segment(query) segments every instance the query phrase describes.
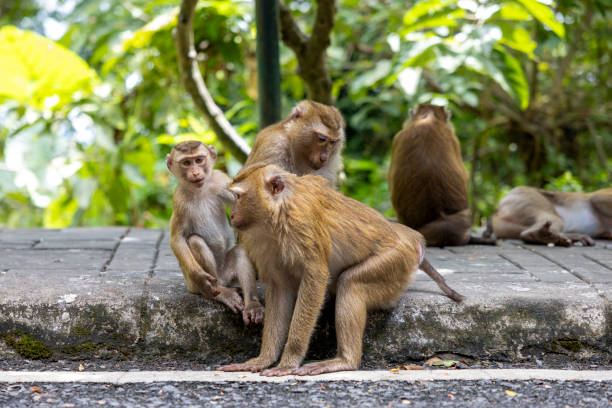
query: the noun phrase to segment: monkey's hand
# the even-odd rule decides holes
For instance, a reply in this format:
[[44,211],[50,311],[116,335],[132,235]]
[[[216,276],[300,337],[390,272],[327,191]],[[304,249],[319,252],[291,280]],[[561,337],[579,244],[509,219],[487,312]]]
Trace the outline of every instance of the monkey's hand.
[[234,313],[240,312],[244,310],[244,305],[243,301],[241,297],[238,293],[237,289],[233,288],[228,288],[221,286],[216,286],[218,293],[215,297],[215,299],[226,305]]
[[201,295],[207,298],[214,298],[220,294],[219,287],[215,285],[217,279],[213,276],[203,271],[199,271],[191,274],[192,278],[196,285]]
[[264,312],[264,307],[257,301],[252,301],[248,304],[247,304],[242,312],[243,321],[245,325],[251,324],[260,324],[263,322]]
[[249,372],[258,372],[268,367],[275,362],[263,358],[257,357],[242,363],[231,364],[218,367],[219,371],[234,372],[246,371]]

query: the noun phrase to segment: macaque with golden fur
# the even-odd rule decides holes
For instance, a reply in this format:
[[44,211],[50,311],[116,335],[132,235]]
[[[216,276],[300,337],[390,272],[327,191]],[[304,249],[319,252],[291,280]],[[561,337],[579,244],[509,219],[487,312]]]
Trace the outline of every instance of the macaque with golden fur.
[[391,162],[388,177],[392,203],[397,215],[399,222],[417,230],[425,237],[428,246],[451,246],[471,244],[495,244],[495,240],[470,236],[471,216],[468,200],[468,173],[463,164],[459,143],[450,120],[451,114],[446,108],[429,104],[420,104],[406,127],[396,134],[393,141]]
[[591,193],[557,192],[523,186],[514,188],[503,197],[496,212],[490,219],[489,226],[493,233],[499,238],[520,239],[527,243],[544,244],[553,244],[563,246],[569,246],[576,241],[588,246],[596,244],[592,238],[612,239],[612,188],[601,189]]
[[[261,163],[242,169],[229,188],[237,197],[231,212],[232,225],[241,233],[241,241],[266,284],[266,309],[261,350],[259,356],[240,364],[230,364],[219,368],[224,371],[261,371],[264,376],[299,375],[311,375],[358,368],[362,352],[362,339],[368,309],[385,308],[394,305],[411,282],[419,265],[436,280],[445,293],[457,301],[464,298],[447,286],[443,279],[423,257],[424,243],[421,234],[399,223],[391,223],[375,210],[334,190],[323,177],[308,175],[300,177],[274,166]],[[310,363],[300,367],[327,293],[336,293],[335,318],[338,348],[337,356],[329,360]],[[267,369],[280,357],[280,363],[276,367]]]
[[[213,168],[216,157],[215,149],[198,141],[186,141],[174,147],[172,151],[166,158],[167,166],[179,182],[173,197],[173,210],[170,223],[170,245],[181,267],[188,291],[224,303],[235,313],[241,312],[244,323],[261,323],[263,319],[263,308],[258,299],[255,283],[255,273],[243,248],[239,246],[234,246],[234,236],[226,215],[226,205],[233,204],[235,196],[227,189],[230,179],[226,174]],[[244,301],[233,286],[237,282],[244,293]]]
[[255,140],[252,150],[245,163],[245,167],[257,163],[274,164],[287,171],[298,175],[313,174],[320,175],[329,180],[331,184],[335,186],[338,173],[342,164],[341,152],[344,144],[344,134],[345,122],[339,111],[334,107],[306,100],[295,106],[285,120],[267,127],[260,131]]

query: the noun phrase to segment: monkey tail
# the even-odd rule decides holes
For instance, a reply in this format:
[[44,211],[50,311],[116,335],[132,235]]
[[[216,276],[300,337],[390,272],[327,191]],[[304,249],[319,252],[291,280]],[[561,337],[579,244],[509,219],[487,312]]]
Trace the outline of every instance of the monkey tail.
[[492,216],[490,216],[487,220],[486,228],[482,235],[483,238],[489,238],[492,236],[493,232],[492,220]]
[[450,298],[458,303],[459,303],[465,299],[465,297],[454,290],[447,285],[445,280],[433,266],[429,262],[427,259],[423,258],[423,260],[420,265],[420,269],[424,271],[430,278],[434,280],[442,291]]

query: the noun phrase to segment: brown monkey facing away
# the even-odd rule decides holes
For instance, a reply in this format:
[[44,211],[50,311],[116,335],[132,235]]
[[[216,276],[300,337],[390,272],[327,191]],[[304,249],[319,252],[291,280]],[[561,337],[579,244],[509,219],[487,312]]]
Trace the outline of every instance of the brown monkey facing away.
[[612,188],[601,189],[591,193],[578,193],[550,191],[523,186],[514,188],[503,197],[496,212],[490,219],[489,228],[499,238],[521,239],[528,243],[546,244],[550,243],[563,246],[569,246],[574,242],[580,242],[584,245],[595,245],[593,238],[612,239]]
[[[225,173],[213,169],[216,153],[212,146],[207,146],[198,141],[187,141],[175,146],[166,159],[167,167],[179,181],[173,196],[173,209],[170,225],[170,245],[180,265],[189,292],[203,295],[204,297],[217,300],[225,304],[235,313],[241,310],[244,323],[261,323],[263,319],[263,308],[258,299],[255,283],[255,273],[243,247],[234,246],[234,236],[226,215],[226,205],[234,203],[234,195],[227,189],[230,179]],[[235,288],[229,286],[239,283],[244,295],[244,303]]]
[[[334,190],[324,178],[311,175],[299,177],[275,166],[261,163],[242,169],[229,188],[237,196],[231,212],[232,225],[241,233],[241,241],[266,284],[266,307],[261,350],[259,356],[240,364],[230,364],[219,368],[224,371],[261,371],[271,366],[279,358],[284,343],[284,350],[278,366],[261,372],[264,376],[299,375],[311,375],[358,368],[362,352],[362,339],[368,309],[390,307],[397,301],[412,280],[418,266],[435,279],[442,290],[450,297],[459,302],[464,298],[446,285],[443,279],[423,257],[424,241],[421,234],[401,224],[389,222],[375,210]],[[306,353],[312,333],[328,292],[336,294],[335,315],[338,348],[336,358],[300,366]]]
[[407,126],[395,135],[392,147],[392,154],[388,178],[392,204],[396,211],[399,222],[417,230],[425,237],[428,246],[448,246],[472,244],[496,244],[494,239],[474,237],[470,236],[471,216],[468,200],[468,173],[463,164],[459,143],[450,120],[450,112],[443,107],[429,104],[420,104]]
[[274,164],[287,171],[298,175],[313,174],[321,175],[327,179],[335,186],[338,173],[342,164],[341,152],[344,144],[344,133],[345,123],[339,111],[334,107],[306,100],[295,106],[285,120],[267,127],[260,131],[255,140],[252,150],[245,163],[245,167],[260,162],[268,164]]

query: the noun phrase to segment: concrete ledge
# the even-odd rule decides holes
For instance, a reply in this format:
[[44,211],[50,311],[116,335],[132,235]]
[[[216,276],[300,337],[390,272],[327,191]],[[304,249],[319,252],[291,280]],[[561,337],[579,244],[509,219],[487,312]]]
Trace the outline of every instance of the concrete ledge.
[[[169,247],[165,231],[115,227],[54,230],[0,230],[0,357],[16,357],[15,343],[26,338],[42,342],[53,353],[51,359],[107,357],[135,358],[166,355],[176,358],[194,358],[211,364],[244,359],[257,354],[260,342],[260,329],[243,326],[240,318],[221,306],[186,291],[181,272]],[[421,273],[394,310],[371,312],[364,338],[364,364],[376,366],[426,358],[442,351],[473,357],[516,361],[530,355],[547,352],[568,354],[577,359],[608,359],[612,350],[610,299],[612,292],[612,246],[610,241],[599,241],[596,247],[551,248],[506,241],[501,247],[477,246],[428,250],[426,256],[445,276],[450,285],[469,298],[459,306],[442,295],[437,286]],[[321,358],[335,354],[335,338],[332,307],[328,305],[320,320],[308,358]]]

